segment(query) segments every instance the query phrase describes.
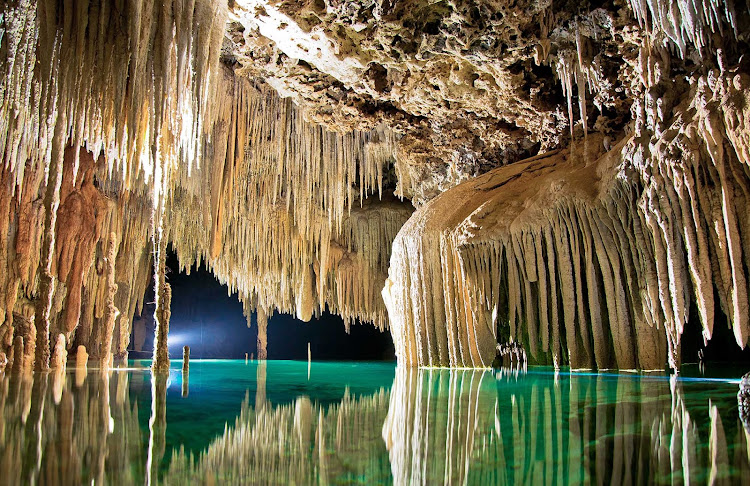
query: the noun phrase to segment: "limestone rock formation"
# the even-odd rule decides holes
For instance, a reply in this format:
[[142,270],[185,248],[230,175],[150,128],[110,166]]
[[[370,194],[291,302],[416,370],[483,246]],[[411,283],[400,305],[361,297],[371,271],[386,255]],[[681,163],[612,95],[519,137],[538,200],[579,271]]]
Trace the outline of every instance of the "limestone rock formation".
[[680,368],[684,333],[696,334],[706,344],[727,325],[740,349],[748,344],[749,221],[743,209],[750,194],[750,74],[746,57],[750,30],[749,6],[725,0],[576,2],[545,0],[496,1],[174,0],[159,2],[11,0],[0,6],[0,350],[13,359],[13,367],[48,369],[53,339],[62,334],[69,352],[82,345],[98,360],[123,359],[150,280],[155,282],[159,363],[165,364],[169,290],[163,259],[170,244],[185,271],[200,260],[242,300],[247,317],[283,312],[308,320],[328,309],[349,324],[367,322],[392,331],[399,360],[408,365],[489,367],[499,343],[523,347],[529,362],[581,368]]

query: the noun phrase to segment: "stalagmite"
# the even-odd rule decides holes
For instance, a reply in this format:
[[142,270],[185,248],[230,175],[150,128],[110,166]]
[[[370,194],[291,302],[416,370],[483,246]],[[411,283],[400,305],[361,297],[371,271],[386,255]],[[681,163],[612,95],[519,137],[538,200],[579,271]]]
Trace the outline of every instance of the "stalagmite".
[[75,382],[77,387],[82,387],[87,375],[87,367],[89,356],[84,345],[78,345],[75,362]]
[[67,352],[65,342],[66,342],[64,334],[59,334],[55,340],[55,345],[53,349],[50,361],[50,368],[56,370],[63,370],[64,373],[67,362]]
[[89,356],[84,345],[79,345],[77,349],[76,358],[76,367],[82,368],[86,368],[88,361]]
[[12,372],[16,375],[20,374],[24,370],[25,366],[24,361],[24,338],[21,336],[16,336],[14,340],[14,348],[13,353],[14,357],[12,369]]

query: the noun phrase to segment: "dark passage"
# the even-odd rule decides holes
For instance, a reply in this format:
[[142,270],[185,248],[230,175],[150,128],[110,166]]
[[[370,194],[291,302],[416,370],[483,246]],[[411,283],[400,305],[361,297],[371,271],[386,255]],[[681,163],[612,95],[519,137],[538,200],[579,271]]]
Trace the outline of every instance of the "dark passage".
[[[172,297],[169,342],[170,358],[182,357],[182,346],[190,346],[192,359],[226,358],[245,359],[245,354],[257,356],[257,327],[255,315],[252,319],[252,325],[249,329],[236,293],[228,296],[227,287],[220,284],[204,265],[192,268],[190,276],[180,272],[176,256],[171,250],[167,258],[167,279],[172,287]],[[274,314],[268,321],[268,359],[306,359],[309,341],[313,360],[395,360],[395,353],[390,331],[381,332],[370,324],[353,324],[348,335],[345,330],[343,320],[339,317],[326,312],[318,319],[314,318],[306,323],[290,315]],[[135,316],[129,355],[133,358],[150,358],[153,347],[153,289],[149,289],[147,300],[142,317]]]

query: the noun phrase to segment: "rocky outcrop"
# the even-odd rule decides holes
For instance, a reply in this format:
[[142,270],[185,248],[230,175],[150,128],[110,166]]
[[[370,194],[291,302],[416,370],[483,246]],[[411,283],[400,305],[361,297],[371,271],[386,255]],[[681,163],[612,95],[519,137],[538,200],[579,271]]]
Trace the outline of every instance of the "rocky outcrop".
[[746,116],[748,75],[712,72],[707,78],[696,79],[675,117],[667,121],[664,131],[647,142],[643,138],[627,137],[606,154],[600,136],[591,136],[580,145],[497,169],[446,192],[418,210],[401,231],[394,244],[389,280],[383,292],[390,311],[397,352],[402,361],[420,365],[487,366],[494,357],[498,333],[523,344],[532,362],[587,368],[679,368],[681,358],[680,341],[693,302],[706,340],[712,336],[716,306],[726,311],[738,346],[745,347],[748,335],[746,270],[749,256],[740,242],[750,234],[747,217],[742,216],[747,180],[747,149],[743,140],[732,136],[730,125]]

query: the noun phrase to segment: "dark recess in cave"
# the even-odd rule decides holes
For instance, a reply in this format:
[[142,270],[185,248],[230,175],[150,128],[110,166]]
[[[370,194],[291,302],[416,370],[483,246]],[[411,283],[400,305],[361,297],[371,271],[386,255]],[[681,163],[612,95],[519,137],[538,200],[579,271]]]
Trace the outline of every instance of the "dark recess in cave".
[[699,319],[698,309],[691,299],[689,311],[689,318],[682,335],[681,342],[681,356],[683,364],[698,363],[699,349],[703,354],[703,362],[708,363],[721,363],[742,366],[750,365],[750,346],[746,346],[744,350],[737,346],[735,338],[727,317],[720,309],[718,292],[714,288],[714,300],[716,304],[712,337],[704,347],[702,329]]
[[[245,359],[245,354],[257,356],[257,326],[255,314],[252,318],[252,327],[248,328],[237,294],[228,295],[227,287],[219,283],[203,264],[192,267],[190,275],[180,272],[177,257],[170,247],[167,259],[167,279],[172,287],[172,298],[169,340],[170,358],[177,359],[182,357],[182,345],[191,346],[191,359]],[[343,320],[338,316],[326,312],[319,318],[315,318],[306,323],[286,314],[274,314],[268,321],[268,358],[306,360],[309,341],[313,360],[395,360],[395,352],[390,331],[381,332],[369,323],[352,325],[349,335],[345,330]],[[143,314],[146,319],[146,336],[142,352],[134,352],[135,335],[131,335],[130,358],[150,358],[153,348],[153,285],[148,288]]]

